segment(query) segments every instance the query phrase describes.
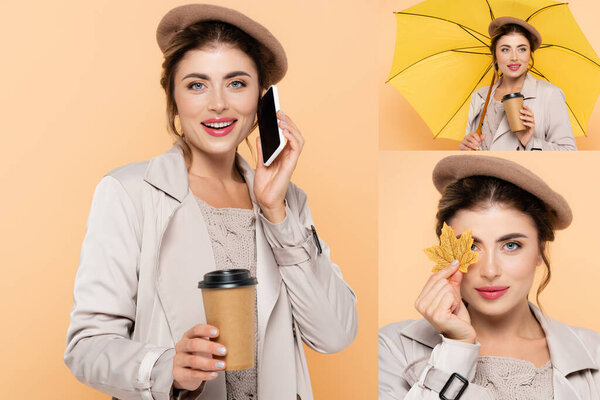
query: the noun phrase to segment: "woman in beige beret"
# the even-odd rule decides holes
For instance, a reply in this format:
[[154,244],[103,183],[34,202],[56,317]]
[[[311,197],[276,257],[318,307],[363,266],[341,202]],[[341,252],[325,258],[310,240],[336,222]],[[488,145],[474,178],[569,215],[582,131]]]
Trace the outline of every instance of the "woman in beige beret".
[[[118,399],[216,399],[313,400],[303,343],[322,353],[338,352],[353,342],[357,329],[356,299],[352,290],[344,281],[339,269],[330,259],[329,248],[317,236],[305,194],[290,181],[305,141],[291,118],[280,111],[278,118],[288,144],[270,167],[263,166],[259,140],[256,171],[235,151],[255,127],[257,105],[266,88],[283,78],[288,65],[283,47],[265,27],[236,11],[212,5],[188,5],[172,9],[159,24],[156,37],[164,56],[161,83],[166,93],[168,124],[176,146],[151,160],[118,168],[102,179],[95,192],[77,274],[65,361],[79,380]],[[206,272],[229,268],[246,268],[258,279],[256,299],[256,366],[250,369],[224,372],[226,362],[212,358],[229,352],[219,341],[219,327],[207,325],[199,283]]]
[[[496,73],[501,76],[492,88],[481,128],[481,136],[475,133],[480,124],[490,86],[482,87],[473,93],[471,100],[466,133],[459,147],[460,150],[576,150],[576,145],[563,92],[556,86],[547,81],[536,79],[528,71],[533,62],[533,52],[541,45],[541,36],[533,26],[522,20],[511,17],[500,17],[492,21],[488,29],[491,36],[490,48]],[[501,100],[505,95],[519,92],[524,96],[524,105],[520,117],[527,130],[512,133]]]
[[537,268],[542,265],[546,272],[537,292],[538,296],[550,281],[550,264],[547,252],[548,243],[554,240],[554,230],[567,228],[573,218],[566,200],[528,170],[513,162],[493,157],[463,155],[447,157],[438,163],[433,174],[434,184],[441,194],[437,215],[437,234],[441,233],[443,222],[449,223],[457,236],[471,229],[474,241],[471,249],[479,253],[477,262],[469,266],[467,274],[460,271],[457,260],[429,277],[414,305],[424,319],[393,323],[381,329],[379,337],[379,400],[448,399],[477,400],[543,400],[600,399],[600,334],[586,329],[568,326],[549,317],[527,300]]

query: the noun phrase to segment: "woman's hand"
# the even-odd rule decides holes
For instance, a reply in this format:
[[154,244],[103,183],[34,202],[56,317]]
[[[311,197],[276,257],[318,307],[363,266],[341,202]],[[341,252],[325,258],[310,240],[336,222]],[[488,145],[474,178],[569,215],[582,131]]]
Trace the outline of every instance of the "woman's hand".
[[304,139],[298,129],[290,118],[280,111],[276,114],[279,120],[279,126],[282,130],[287,142],[283,150],[273,162],[270,166],[266,167],[263,163],[262,151],[260,142],[260,138],[257,137],[257,142],[258,164],[256,170],[254,181],[254,191],[255,197],[265,217],[272,223],[277,223],[282,221],[285,217],[285,205],[284,201],[286,192],[304,144]]
[[458,261],[455,261],[442,270],[434,274],[429,278],[422,291],[415,303],[415,307],[432,326],[446,337],[450,339],[457,340],[469,343],[475,343],[476,337],[476,333],[470,321],[470,317],[465,305],[462,300],[460,292],[460,284],[463,276],[462,272],[458,271],[459,266]]
[[480,136],[476,133],[471,132],[465,136],[459,146],[459,150],[467,151],[472,150],[470,151],[477,150],[481,150],[481,146],[483,141],[485,137],[485,133]]
[[210,355],[216,355],[221,356],[225,355],[227,351],[225,347],[216,342],[207,339],[217,337],[219,333],[217,328],[213,326],[204,324],[198,324],[186,332],[181,339],[175,346],[176,353],[173,362],[173,376],[174,380],[173,385],[175,389],[196,390],[200,386],[202,382],[215,379],[218,374],[216,371],[222,370],[226,367],[224,361],[210,358]]
[[523,108],[520,111],[521,114],[520,117],[527,129],[523,131],[517,132],[515,133],[521,144],[525,147],[529,142],[534,135],[535,125],[535,120],[534,115],[531,109],[523,104]]

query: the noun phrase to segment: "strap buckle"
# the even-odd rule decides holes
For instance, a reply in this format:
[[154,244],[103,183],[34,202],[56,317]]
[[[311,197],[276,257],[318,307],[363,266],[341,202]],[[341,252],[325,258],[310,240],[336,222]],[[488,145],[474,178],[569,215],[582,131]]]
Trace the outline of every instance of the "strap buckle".
[[[462,395],[466,389],[469,383],[467,379],[457,373],[453,373],[448,380],[442,389],[439,394],[439,398],[442,400],[459,400]],[[462,382],[462,387],[458,391],[454,398],[450,398],[446,397],[445,394],[452,384],[455,378],[461,382]]]

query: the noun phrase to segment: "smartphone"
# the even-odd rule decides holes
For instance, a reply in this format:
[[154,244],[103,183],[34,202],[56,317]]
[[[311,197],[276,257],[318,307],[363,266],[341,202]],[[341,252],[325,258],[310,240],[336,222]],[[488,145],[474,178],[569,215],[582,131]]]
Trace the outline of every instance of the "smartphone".
[[264,166],[269,166],[281,152],[285,146],[286,142],[282,129],[279,126],[276,114],[280,109],[277,88],[275,85],[270,86],[261,100],[257,111],[259,132],[262,150],[263,162]]

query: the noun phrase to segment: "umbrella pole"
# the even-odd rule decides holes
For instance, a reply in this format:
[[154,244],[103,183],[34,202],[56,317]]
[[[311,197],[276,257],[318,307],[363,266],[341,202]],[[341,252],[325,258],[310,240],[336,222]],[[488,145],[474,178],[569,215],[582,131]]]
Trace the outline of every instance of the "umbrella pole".
[[496,72],[494,68],[494,72],[491,83],[489,87],[484,106],[481,119],[477,129],[476,132],[480,137],[482,133],[482,127],[486,113],[489,102],[490,97],[493,85],[494,85],[496,77]]

